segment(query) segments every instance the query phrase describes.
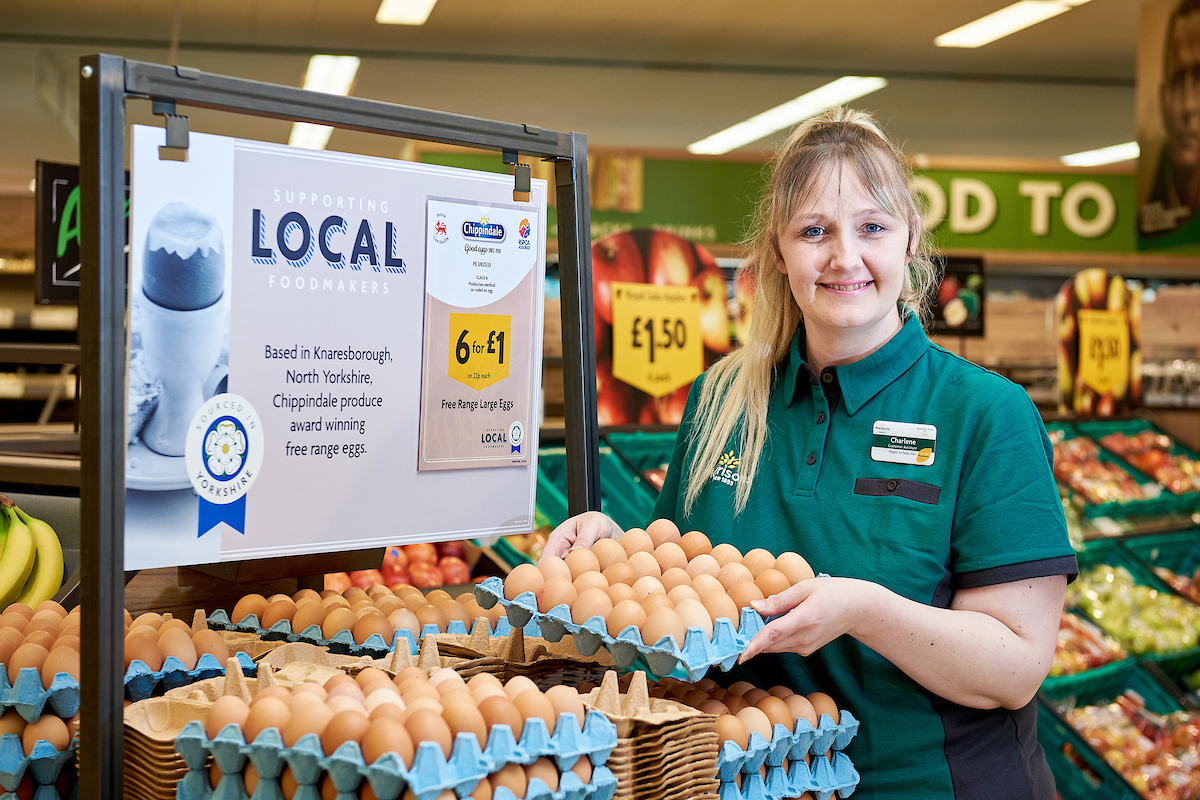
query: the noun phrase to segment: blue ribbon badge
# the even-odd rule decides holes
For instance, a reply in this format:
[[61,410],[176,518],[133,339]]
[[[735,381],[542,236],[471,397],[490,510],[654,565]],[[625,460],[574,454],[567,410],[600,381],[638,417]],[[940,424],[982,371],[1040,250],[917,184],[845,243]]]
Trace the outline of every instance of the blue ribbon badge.
[[220,394],[207,401],[196,414],[188,436],[185,455],[191,482],[198,495],[198,536],[202,536],[224,523],[239,533],[245,534],[247,495],[261,465],[263,452],[262,431],[257,416],[247,400],[236,395]]

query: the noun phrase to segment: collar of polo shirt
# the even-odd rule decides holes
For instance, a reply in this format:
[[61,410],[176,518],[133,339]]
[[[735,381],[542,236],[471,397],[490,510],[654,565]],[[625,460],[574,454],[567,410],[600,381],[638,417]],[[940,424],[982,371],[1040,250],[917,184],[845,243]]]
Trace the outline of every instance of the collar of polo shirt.
[[[930,343],[918,319],[910,315],[902,327],[883,347],[861,360],[834,368],[847,414],[852,416],[878,393],[908,370],[926,351]],[[810,372],[805,361],[805,330],[802,322],[793,339],[783,380],[784,401],[787,406],[792,406],[801,381],[808,385]]]

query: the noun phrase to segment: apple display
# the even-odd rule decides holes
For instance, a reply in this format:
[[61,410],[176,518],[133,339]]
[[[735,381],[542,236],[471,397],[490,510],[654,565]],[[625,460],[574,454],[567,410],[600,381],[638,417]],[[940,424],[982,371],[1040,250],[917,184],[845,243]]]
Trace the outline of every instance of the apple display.
[[739,269],[735,281],[736,314],[734,320],[734,334],[739,344],[747,341],[751,322],[755,292],[755,280],[752,272],[743,267]]
[[654,285],[681,286],[689,285],[695,271],[695,263],[691,243],[679,236],[663,231],[652,231],[650,238],[648,263],[647,271],[649,282]]
[[694,278],[693,283],[699,290],[701,332],[705,348],[724,355],[731,347],[727,288],[724,274],[717,267],[706,269]]
[[646,283],[647,273],[638,243],[630,232],[625,231],[607,235],[595,241],[592,246],[592,272],[594,305],[597,315],[608,324],[612,324],[611,291],[611,282]]

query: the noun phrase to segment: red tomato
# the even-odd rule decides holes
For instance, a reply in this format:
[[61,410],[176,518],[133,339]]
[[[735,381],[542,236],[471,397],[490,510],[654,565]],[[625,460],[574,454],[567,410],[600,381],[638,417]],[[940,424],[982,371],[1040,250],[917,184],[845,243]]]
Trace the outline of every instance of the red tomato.
[[467,564],[461,558],[450,556],[441,558],[437,565],[442,573],[446,584],[454,585],[468,583],[470,580],[470,570]]
[[339,572],[335,573],[330,573],[325,575],[324,586],[326,590],[331,590],[340,593],[353,585],[349,576],[346,572]]
[[398,546],[391,546],[386,549],[381,569],[387,570],[391,564],[403,567],[408,567],[408,557],[402,547]]
[[430,543],[404,545],[403,549],[408,559],[410,571],[415,562],[423,562],[432,565],[436,564],[438,557],[436,547]]
[[411,563],[409,570],[412,580],[412,584],[418,588],[427,588],[444,585],[445,581],[441,570],[434,564],[421,561]]
[[437,551],[440,557],[455,557],[461,559],[465,558],[465,545],[460,541],[438,543],[436,546]]
[[352,585],[365,590],[371,586],[384,583],[380,570],[374,569],[350,571],[348,574]]

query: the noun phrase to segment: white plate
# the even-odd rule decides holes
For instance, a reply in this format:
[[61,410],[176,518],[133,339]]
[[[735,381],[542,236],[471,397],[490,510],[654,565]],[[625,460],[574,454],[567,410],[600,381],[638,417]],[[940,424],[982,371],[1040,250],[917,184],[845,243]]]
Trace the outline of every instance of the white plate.
[[162,491],[192,488],[188,478],[183,456],[174,457],[161,455],[149,449],[139,438],[128,447],[126,467],[126,488],[135,490]]

